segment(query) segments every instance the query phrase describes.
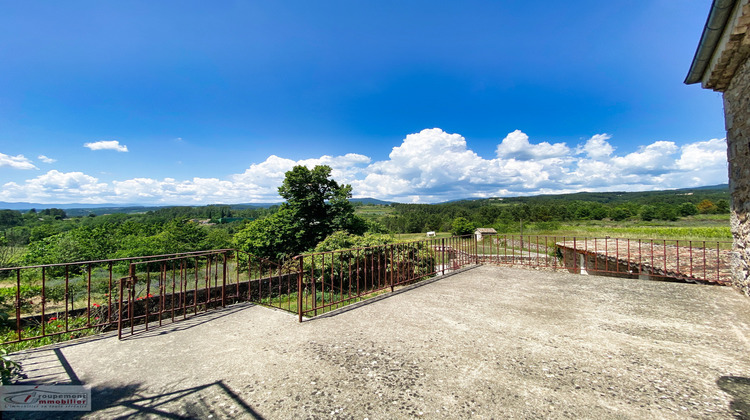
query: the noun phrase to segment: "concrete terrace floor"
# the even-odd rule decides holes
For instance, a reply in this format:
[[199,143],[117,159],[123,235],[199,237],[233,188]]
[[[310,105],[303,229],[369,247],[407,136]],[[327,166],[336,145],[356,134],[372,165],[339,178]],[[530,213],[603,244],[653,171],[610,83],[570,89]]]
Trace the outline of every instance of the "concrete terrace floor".
[[[750,299],[727,287],[573,275],[567,273],[481,266],[330,316],[299,323],[293,314],[251,305],[237,305],[120,340],[112,335],[20,353],[20,358],[30,378],[24,382],[65,384],[78,381],[92,387],[94,411],[83,415],[92,418],[140,417],[145,418],[342,418],[347,419],[440,418],[748,418],[750,414]],[[50,418],[49,413],[5,412],[4,418]]]

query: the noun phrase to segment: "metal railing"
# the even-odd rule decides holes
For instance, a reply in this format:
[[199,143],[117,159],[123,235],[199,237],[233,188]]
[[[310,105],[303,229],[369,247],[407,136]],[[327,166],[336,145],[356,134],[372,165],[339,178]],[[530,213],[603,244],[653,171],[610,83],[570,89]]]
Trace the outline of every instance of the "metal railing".
[[298,313],[300,322],[306,316],[315,316],[340,307],[390,291],[394,291],[396,287],[402,286],[472,264],[476,264],[476,242],[472,236],[431,239],[378,246],[307,254],[296,257],[298,268],[298,290],[302,291],[298,296]]
[[590,238],[555,236],[540,236],[495,235],[485,238],[477,244],[479,262],[485,263],[555,269],[563,269],[573,273],[662,280],[684,281],[698,283],[731,284],[731,242],[718,242],[683,240],[609,238]]
[[141,324],[146,331],[151,325],[179,320],[211,309],[239,302],[252,302],[293,312],[302,320],[430,278],[471,265],[485,264],[568,271],[573,273],[719,284],[731,284],[730,242],[722,242],[543,236],[491,235],[478,240],[473,236],[439,238],[369,247],[299,255],[287,261],[274,262],[231,249],[142,257],[9,268],[0,269],[0,312],[7,312],[0,342],[6,344],[64,335],[64,339],[118,327],[120,336],[134,333]]
[[278,263],[236,250],[224,249],[184,255],[167,256],[163,258],[132,262],[129,268],[129,275],[120,279],[119,298],[117,306],[118,337],[122,338],[123,332],[128,330],[131,335],[135,332],[135,325],[144,325],[144,331],[148,331],[150,323],[157,322],[160,327],[166,321],[172,322],[216,308],[239,302],[253,302],[294,312],[296,308],[296,287],[297,273],[284,270],[283,264]]

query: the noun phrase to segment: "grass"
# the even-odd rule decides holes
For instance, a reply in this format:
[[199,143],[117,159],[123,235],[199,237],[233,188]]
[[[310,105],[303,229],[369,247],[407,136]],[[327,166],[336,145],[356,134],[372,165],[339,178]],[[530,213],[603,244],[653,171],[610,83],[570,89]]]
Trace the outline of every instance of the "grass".
[[452,236],[452,234],[448,232],[437,232],[435,237],[427,237],[425,233],[416,233],[398,234],[394,234],[394,239],[398,242],[408,242],[439,238],[447,238]]

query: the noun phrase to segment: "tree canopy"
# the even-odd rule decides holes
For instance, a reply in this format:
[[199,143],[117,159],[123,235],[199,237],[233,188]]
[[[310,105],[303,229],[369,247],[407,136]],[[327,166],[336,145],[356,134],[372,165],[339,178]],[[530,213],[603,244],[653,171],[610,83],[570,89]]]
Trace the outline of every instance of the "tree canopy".
[[278,212],[266,218],[251,223],[236,235],[235,242],[239,248],[258,256],[277,259],[311,250],[320,242],[334,232],[343,231],[358,235],[368,230],[366,222],[354,214],[354,207],[349,201],[352,189],[350,185],[341,185],[331,178],[331,167],[324,165],[315,166],[312,170],[300,165],[287,172],[284,181],[277,191],[286,201],[280,208]]

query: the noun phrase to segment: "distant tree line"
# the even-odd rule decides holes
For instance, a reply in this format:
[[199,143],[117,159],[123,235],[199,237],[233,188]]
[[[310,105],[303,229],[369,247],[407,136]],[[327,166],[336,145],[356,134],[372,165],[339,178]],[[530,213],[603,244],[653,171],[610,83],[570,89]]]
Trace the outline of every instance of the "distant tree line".
[[583,193],[563,196],[525,197],[458,201],[440,204],[391,204],[386,207],[375,206],[370,208],[389,210],[362,217],[355,214],[355,208],[363,205],[350,202],[351,186],[339,184],[330,177],[330,167],[322,166],[311,169],[296,167],[288,173],[279,191],[286,203],[268,208],[239,208],[221,205],[196,207],[180,206],[150,210],[142,213],[89,214],[71,217],[63,210],[54,208],[28,211],[0,210],[0,266],[32,265],[163,254],[234,247],[264,257],[275,259],[315,250],[327,250],[347,244],[371,244],[388,242],[386,233],[417,233],[431,231],[448,231],[458,234],[471,233],[475,227],[494,227],[500,232],[516,231],[520,222],[552,227],[555,223],[587,220],[638,221],[675,220],[700,214],[725,214],[729,212],[728,190],[723,189],[641,193]]
[[[602,220],[606,219],[614,221],[633,220],[651,221],[656,220],[672,221],[699,214],[725,214],[729,212],[729,199],[721,198],[715,201],[705,198],[698,201],[694,199],[689,201],[685,195],[682,200],[652,200],[648,205],[635,202],[613,201],[608,203],[593,201],[551,199],[519,200],[508,202],[497,200],[486,200],[464,201],[433,205],[411,204],[392,204],[393,213],[378,220],[388,231],[396,233],[415,233],[433,231],[450,231],[455,233],[466,231],[468,225],[475,227],[493,227],[500,231],[515,229],[519,222],[567,222],[585,220]],[[455,226],[463,224],[461,230]]]

